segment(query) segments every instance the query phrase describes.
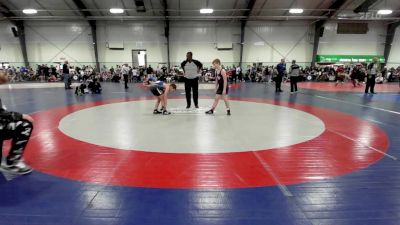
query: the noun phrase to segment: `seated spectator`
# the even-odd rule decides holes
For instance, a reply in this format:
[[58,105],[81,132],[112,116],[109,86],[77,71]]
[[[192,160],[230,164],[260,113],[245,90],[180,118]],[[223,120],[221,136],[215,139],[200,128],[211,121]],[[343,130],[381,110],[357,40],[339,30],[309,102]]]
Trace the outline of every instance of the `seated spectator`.
[[93,79],[93,81],[89,82],[89,83],[88,87],[91,92],[95,94],[101,94],[102,90],[101,84],[99,83],[97,79]]
[[80,85],[76,87],[75,92],[76,95],[80,96],[85,94],[85,90],[87,87],[86,83],[81,83]]
[[114,82],[119,83],[121,78],[118,74],[114,74],[112,77],[111,81]]
[[48,79],[48,82],[56,82],[57,80],[57,79],[55,75],[51,75]]

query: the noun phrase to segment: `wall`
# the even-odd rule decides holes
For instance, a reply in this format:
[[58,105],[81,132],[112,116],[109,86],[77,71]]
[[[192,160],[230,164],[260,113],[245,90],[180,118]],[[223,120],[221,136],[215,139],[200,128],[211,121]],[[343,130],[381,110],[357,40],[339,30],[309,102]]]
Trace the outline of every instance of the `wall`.
[[400,30],[399,26],[396,30],[396,32],[392,45],[391,51],[388,62],[388,67],[396,67],[400,66]]
[[[170,49],[171,63],[174,65],[179,65],[186,58],[186,54],[189,50],[193,52],[193,57],[203,62],[204,66],[210,66],[212,61],[216,58],[218,58],[226,65],[238,64],[240,60],[240,25],[236,23],[217,22],[172,22],[170,30]],[[216,43],[225,43],[227,42],[233,43],[233,49],[220,51],[216,49]]]
[[18,38],[14,37],[11,31],[12,24],[7,22],[0,22],[0,62],[8,62],[12,63],[19,62],[23,62],[23,58],[22,56]]
[[40,22],[37,21],[33,22],[27,22],[25,27],[28,57],[31,64],[50,63],[64,61],[65,59],[69,60],[71,64],[94,64],[95,60],[93,50],[93,45],[90,26],[84,22],[78,22],[66,23],[43,21]]
[[[258,62],[262,62],[267,65],[276,64],[282,58],[289,60],[295,59],[302,65],[308,65],[311,60],[313,43],[313,24],[305,21],[292,21],[272,22],[248,22],[245,36],[243,61],[245,65]],[[240,55],[240,22],[199,22],[182,22],[172,21],[170,27],[170,56],[172,65],[179,65],[181,61],[185,59],[186,52],[193,51],[195,59],[201,60],[207,67],[213,59],[218,58],[226,65],[238,64]],[[77,22],[27,21],[26,26],[26,37],[29,60],[31,64],[60,62],[65,58],[74,64],[95,64],[90,26],[85,21]],[[97,27],[99,62],[108,66],[132,61],[132,49],[147,49],[147,62],[155,67],[160,63],[167,63],[167,48],[163,22],[159,21],[140,22],[122,21],[97,21]],[[374,22],[370,24],[370,31],[365,35],[344,35],[336,34],[336,23],[328,23],[325,27],[325,33],[321,40],[318,54],[361,54],[382,55],[386,29],[383,23]],[[18,38],[13,37],[10,29],[12,25],[7,22],[0,22],[0,61],[21,65],[23,61]],[[397,31],[389,61],[400,65],[400,32]],[[111,41],[123,42],[125,50],[110,50],[105,45]],[[219,43],[229,42],[233,43],[233,49],[228,51],[218,51],[215,45]]]
[[264,64],[275,64],[280,61],[280,59],[285,58],[288,60],[297,60],[299,64],[304,64],[311,61],[312,53],[312,38],[313,25],[309,22],[301,22],[289,21],[287,22],[249,22],[246,28],[244,48],[244,61],[247,65],[253,62],[264,62]]
[[[160,22],[129,22],[107,21],[99,21],[97,24],[97,30],[99,57],[99,61],[104,63],[108,66],[122,63],[132,63],[132,49],[143,50],[143,49],[147,50],[147,58],[148,64],[158,65],[158,63],[167,63],[167,50],[166,39],[164,36],[164,25]],[[111,41],[116,42],[123,42],[124,46],[124,50],[111,50],[106,47],[106,43]]]
[[335,54],[348,55],[383,55],[384,49],[385,37],[386,31],[385,26],[381,23],[377,22],[369,23],[369,30],[367,34],[337,34],[337,23],[327,23],[325,26],[324,36],[320,38],[320,44],[318,54],[330,54],[337,55]]

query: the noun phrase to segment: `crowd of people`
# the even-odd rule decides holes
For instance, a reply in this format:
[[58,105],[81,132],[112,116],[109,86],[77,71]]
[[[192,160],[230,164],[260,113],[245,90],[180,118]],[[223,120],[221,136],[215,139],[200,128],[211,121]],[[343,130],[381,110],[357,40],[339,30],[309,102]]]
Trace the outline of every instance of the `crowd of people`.
[[[150,65],[146,67],[133,67],[126,64],[112,66],[109,68],[104,65],[99,72],[94,66],[90,65],[74,66],[67,64],[68,68],[68,77],[69,81],[84,81],[96,79],[101,82],[107,81],[114,82],[124,81],[127,89],[127,83],[138,82],[142,82],[149,76],[155,76],[158,80],[170,82],[173,81],[180,82],[184,82],[183,69],[181,66],[174,66],[169,70],[164,66],[154,68]],[[337,64],[325,65],[321,65],[314,67],[303,67],[299,66],[299,72],[298,81],[328,81],[340,83],[346,81],[352,81],[355,87],[364,83],[367,76],[367,64],[355,64],[343,65]],[[10,82],[31,81],[41,81],[52,82],[65,81],[65,64],[44,65],[36,65],[35,69],[32,67],[16,67],[12,66],[3,70],[9,75]],[[280,77],[279,64],[275,65],[258,65],[248,66],[244,69],[236,65],[228,66],[222,66],[227,72],[228,79],[231,83],[242,82],[280,82]],[[376,83],[400,81],[400,66],[396,68],[393,67],[389,69],[385,67],[379,68],[377,72]],[[213,68],[201,67],[199,82],[214,82],[217,77]],[[290,81],[289,75],[285,71],[282,75],[282,82]]]
[[[329,65],[322,65],[314,67],[300,67],[299,72],[301,80],[316,81],[336,81],[341,79],[340,76],[346,75],[346,79],[351,80],[355,72],[360,72],[364,74],[364,79],[367,72],[367,64],[354,64],[348,65],[334,64]],[[230,74],[232,81],[247,82],[273,82],[275,77],[279,74],[278,64],[275,66],[248,66],[246,70],[242,73],[240,68],[235,66],[231,67],[227,67],[228,73]],[[392,82],[400,80],[400,66],[396,68],[393,67],[389,69],[385,67],[378,72],[381,82]],[[357,79],[362,80],[362,76]]]

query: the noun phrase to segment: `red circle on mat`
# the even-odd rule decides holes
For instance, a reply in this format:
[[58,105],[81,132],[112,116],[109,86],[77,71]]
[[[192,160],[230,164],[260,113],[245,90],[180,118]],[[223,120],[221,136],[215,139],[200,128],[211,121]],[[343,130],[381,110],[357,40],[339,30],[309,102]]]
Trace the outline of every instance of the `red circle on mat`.
[[62,133],[58,128],[60,120],[65,116],[76,111],[95,106],[120,102],[145,100],[150,98],[133,98],[135,99],[112,100],[93,102],[67,106],[36,113],[32,115],[35,120],[35,127],[33,135],[26,152],[26,160],[37,170],[47,174],[80,181],[111,185],[165,188],[232,188],[298,184],[346,174],[367,167],[382,158],[387,150],[389,142],[386,133],[377,126],[348,114],[312,106],[265,99],[249,98],[231,98],[232,100],[253,102],[278,105],[304,111],[317,117],[325,123],[325,131],[319,136],[309,141],[285,147],[265,150],[231,153],[201,154],[161,153],[138,151],[128,151],[90,144],[72,138]]

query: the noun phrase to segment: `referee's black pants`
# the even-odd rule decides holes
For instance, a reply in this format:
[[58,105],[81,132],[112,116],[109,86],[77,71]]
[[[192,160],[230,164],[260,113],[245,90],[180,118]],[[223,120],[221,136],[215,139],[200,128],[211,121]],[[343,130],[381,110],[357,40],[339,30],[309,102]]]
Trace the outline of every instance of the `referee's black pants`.
[[199,82],[199,78],[190,79],[186,78],[185,79],[185,89],[187,105],[188,108],[191,107],[191,92],[193,89],[193,100],[196,107],[198,107],[198,92]]

